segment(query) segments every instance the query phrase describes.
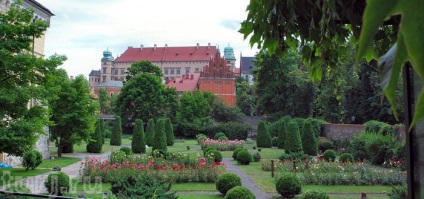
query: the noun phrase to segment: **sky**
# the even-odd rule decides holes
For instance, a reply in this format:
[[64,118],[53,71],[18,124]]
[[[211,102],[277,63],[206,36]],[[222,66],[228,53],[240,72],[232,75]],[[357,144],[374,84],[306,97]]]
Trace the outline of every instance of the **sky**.
[[109,49],[115,58],[123,53],[129,46],[138,47],[142,44],[146,47],[153,47],[156,43],[158,47],[169,46],[195,46],[198,42],[202,47],[209,44],[219,46],[222,55],[224,47],[229,45],[234,48],[237,68],[239,66],[240,52],[244,56],[253,56],[259,51],[255,46],[251,49],[248,39],[244,40],[242,34],[238,32],[241,22],[247,18],[246,8],[250,0],[217,0],[211,1],[197,0],[75,0],[36,0],[56,15],[51,18],[50,28],[46,31],[45,53],[46,57],[56,54],[66,55],[68,59],[61,67],[65,69],[70,76],[76,76],[81,74],[87,77],[91,70],[99,70],[103,51]]

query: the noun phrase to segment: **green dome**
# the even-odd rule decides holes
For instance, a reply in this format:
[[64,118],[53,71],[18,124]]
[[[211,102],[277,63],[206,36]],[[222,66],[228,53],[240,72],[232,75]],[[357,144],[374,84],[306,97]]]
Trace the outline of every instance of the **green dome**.
[[103,51],[103,59],[102,57],[101,61],[114,61],[114,57],[112,56],[112,52],[107,49],[108,50]]
[[236,60],[235,56],[234,55],[234,49],[232,47],[228,46],[229,47],[225,47],[224,50],[224,58],[227,60]]

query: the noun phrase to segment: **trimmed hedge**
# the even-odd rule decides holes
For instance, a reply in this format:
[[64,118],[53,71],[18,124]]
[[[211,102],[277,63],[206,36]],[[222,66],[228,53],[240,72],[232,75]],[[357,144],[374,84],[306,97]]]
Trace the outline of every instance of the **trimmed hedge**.
[[93,140],[90,140],[86,147],[86,151],[90,153],[101,153],[103,144],[103,140],[104,140],[102,131],[103,127],[100,126],[102,125],[100,121],[104,121],[101,119],[99,120],[97,120],[95,126],[95,132],[92,137]]
[[248,149],[245,149],[241,150],[241,151],[237,153],[237,155],[236,159],[239,164],[245,165],[249,165],[253,158],[251,153],[246,150]]
[[132,154],[133,152],[131,148],[124,146],[125,147],[121,147],[120,150],[121,152],[122,150],[125,154],[126,155],[128,156]]
[[240,177],[238,175],[231,173],[226,173],[219,176],[216,182],[216,189],[221,193],[225,195],[231,189],[237,186],[241,186],[242,185]]
[[166,118],[165,123],[165,131],[167,143],[167,146],[173,146],[175,142],[174,131],[173,126],[171,122],[170,118]]
[[30,168],[33,170],[39,166],[42,162],[43,160],[43,156],[39,151],[35,150],[29,150],[31,151],[26,151],[23,155],[23,159],[22,164],[26,169],[27,172]]
[[272,146],[271,137],[268,131],[268,129],[264,121],[260,121],[258,124],[258,129],[256,141],[257,141],[257,146],[260,147],[267,148],[271,148]]
[[149,146],[153,146],[154,142],[155,132],[155,123],[153,118],[150,118],[148,121],[146,129],[146,144]]
[[279,149],[284,149],[285,140],[286,138],[287,126],[287,122],[283,117],[279,123],[278,133],[278,137],[277,146]]
[[140,119],[136,119],[135,124],[133,131],[133,135],[132,142],[131,146],[132,152],[137,153],[145,153],[146,151],[146,142],[144,132],[144,125],[142,120]]
[[243,148],[236,148],[233,153],[232,156],[232,157],[235,161],[237,159],[237,155],[239,152],[243,150]]
[[248,188],[240,186],[236,186],[229,190],[225,196],[225,199],[256,199],[256,197]]
[[318,137],[317,141],[318,149],[319,151],[323,152],[329,149],[333,149],[333,142],[327,138],[325,137]]
[[349,162],[353,163],[354,161],[354,160],[353,156],[349,153],[345,153],[341,154],[339,158],[339,162],[343,162],[344,163]]
[[286,139],[285,142],[285,148],[284,148],[286,153],[296,153],[301,152],[303,151],[302,144],[302,143],[299,130],[298,125],[296,122],[292,121],[288,124]]
[[286,198],[292,198],[296,195],[300,194],[301,192],[302,186],[301,182],[295,173],[283,173],[281,177],[277,180],[276,185],[276,189],[278,193],[282,196]]
[[119,116],[115,116],[115,122],[113,126],[112,133],[110,141],[110,145],[116,146],[120,146],[122,142],[121,138],[122,132],[121,117]]
[[314,131],[313,130],[311,122],[309,120],[305,120],[304,125],[302,129],[303,130],[302,137],[302,146],[304,153],[305,153],[312,156],[316,156],[318,153],[318,147],[317,142]]
[[323,156],[325,160],[330,162],[334,162],[336,158],[336,152],[334,150],[328,149],[330,150],[326,150],[323,154]]
[[60,196],[69,191],[70,184],[70,180],[68,175],[63,172],[59,171],[61,172],[57,172],[49,174],[47,178],[44,183],[45,186],[47,190],[50,195],[58,195]]
[[306,192],[302,194],[301,199],[329,199],[329,196],[324,192],[323,192],[316,190],[310,190],[306,191]]
[[167,151],[167,141],[165,133],[164,122],[163,120],[159,120],[157,123],[155,130],[154,141],[152,149],[152,151],[157,150]]
[[210,149],[212,150],[208,150],[205,154],[205,158],[206,158],[210,161],[217,162],[221,162],[223,157],[222,158],[222,153],[219,151],[215,149]]

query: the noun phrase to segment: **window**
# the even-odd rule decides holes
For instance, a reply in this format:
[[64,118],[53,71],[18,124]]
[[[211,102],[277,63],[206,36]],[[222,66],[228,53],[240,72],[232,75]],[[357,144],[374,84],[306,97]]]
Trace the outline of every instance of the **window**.
[[164,74],[168,74],[168,69],[164,69]]
[[219,90],[219,85],[216,85],[216,90]]
[[119,73],[118,69],[114,69],[114,74],[117,75],[118,75],[118,71]]
[[102,76],[103,80],[104,83],[106,80],[106,76]]
[[198,73],[200,72],[199,69],[200,68],[195,68],[195,71],[193,72]]
[[125,73],[125,69],[120,69],[121,71],[121,75],[124,75]]
[[191,68],[187,67],[185,68],[186,74],[190,73],[190,69]]
[[174,74],[174,69],[171,69],[170,72],[170,74]]
[[107,70],[107,68],[105,66],[103,69],[103,74],[106,74]]
[[180,73],[180,68],[179,68],[177,69],[176,70],[176,74],[180,74],[181,72]]

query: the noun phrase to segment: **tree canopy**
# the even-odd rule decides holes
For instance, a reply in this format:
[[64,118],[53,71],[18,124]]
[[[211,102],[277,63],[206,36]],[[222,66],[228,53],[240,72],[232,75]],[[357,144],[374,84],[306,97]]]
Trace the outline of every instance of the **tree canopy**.
[[[337,0],[331,1],[315,0],[281,1],[251,0],[247,8],[248,14],[247,19],[243,21],[240,31],[246,39],[250,34],[250,45],[256,44],[267,52],[280,56],[289,49],[295,50],[300,49],[302,53],[302,60],[310,67],[313,80],[321,79],[324,70],[330,69],[330,76],[338,66],[339,59],[347,55],[348,49],[346,45],[348,40],[358,44],[355,63],[359,64],[361,59],[365,57],[368,61],[378,58],[388,51],[387,55],[379,59],[381,80],[383,89],[391,105],[395,107],[396,98],[395,93],[402,66],[408,60],[423,82],[424,76],[424,57],[420,55],[424,48],[424,17],[421,12],[424,8],[424,4],[418,0],[405,1],[397,0],[349,1]],[[424,101],[424,91],[421,91],[418,100],[414,117],[411,126],[419,119],[424,117]]]
[[13,155],[22,155],[24,151],[31,149],[40,135],[45,133],[43,129],[48,123],[48,111],[43,106],[47,104],[46,100],[49,95],[45,88],[46,76],[54,71],[56,67],[66,60],[65,56],[55,55],[45,59],[32,55],[32,42],[34,38],[41,37],[49,25],[45,22],[38,20],[33,21],[34,11],[29,9],[20,8],[20,5],[13,3],[7,12],[0,12],[0,144],[0,151]]
[[125,79],[127,83],[132,77],[133,77],[138,74],[147,73],[148,73],[161,77],[163,76],[162,70],[158,67],[153,64],[149,61],[141,60],[143,61],[140,61],[132,63],[130,68],[128,68],[127,75]]

